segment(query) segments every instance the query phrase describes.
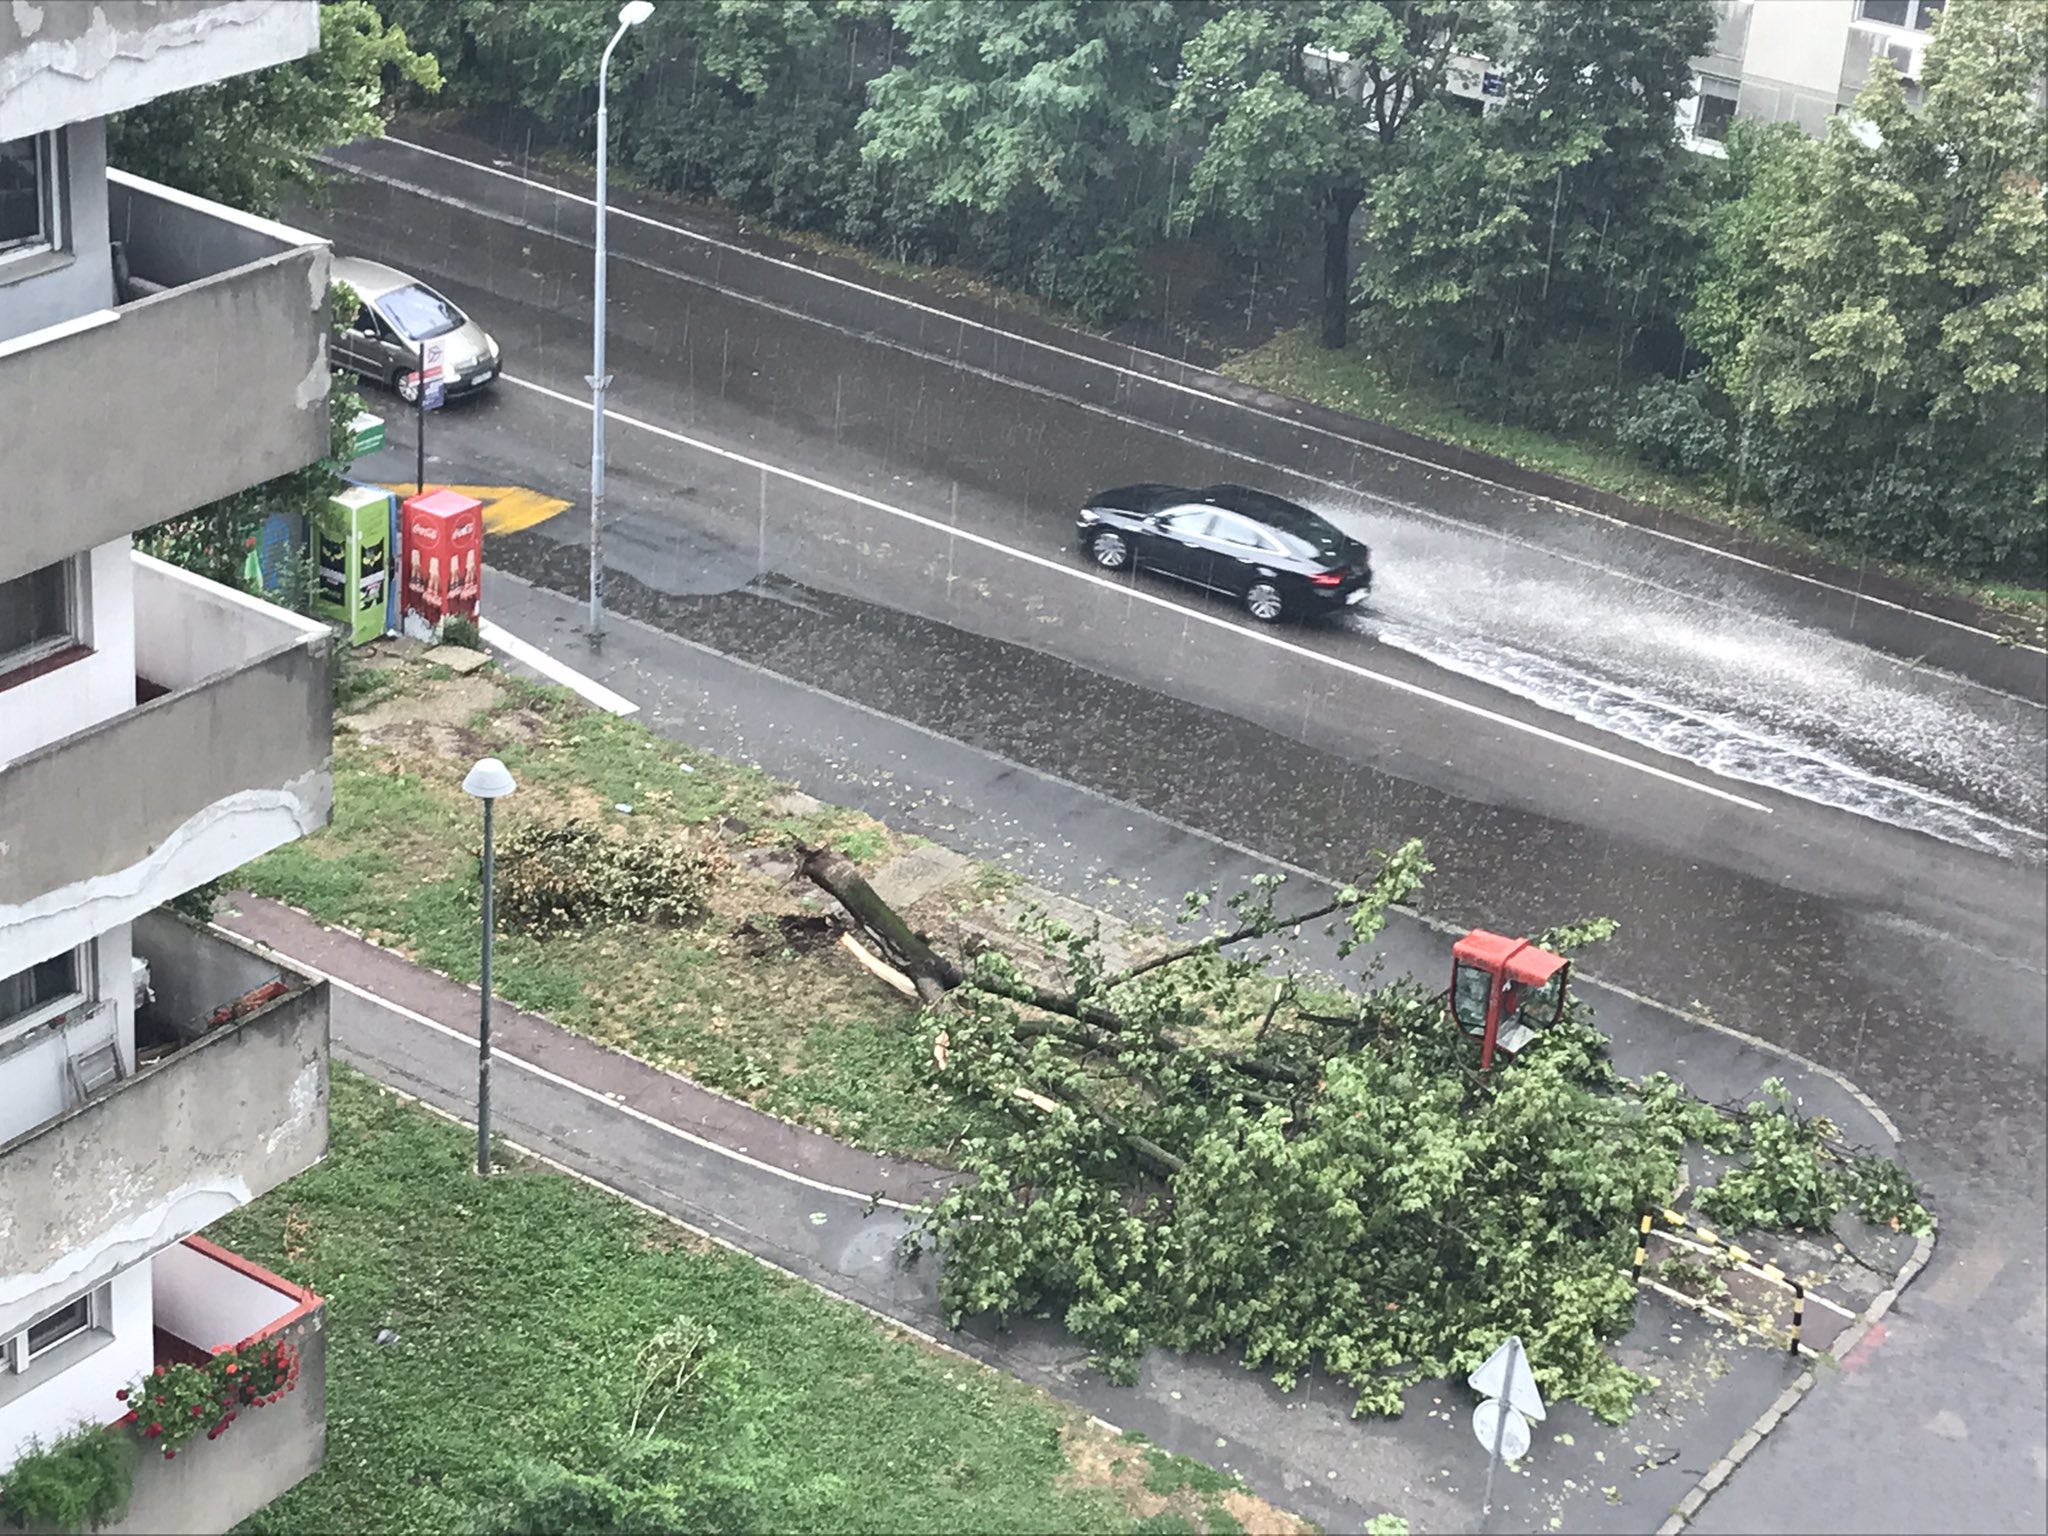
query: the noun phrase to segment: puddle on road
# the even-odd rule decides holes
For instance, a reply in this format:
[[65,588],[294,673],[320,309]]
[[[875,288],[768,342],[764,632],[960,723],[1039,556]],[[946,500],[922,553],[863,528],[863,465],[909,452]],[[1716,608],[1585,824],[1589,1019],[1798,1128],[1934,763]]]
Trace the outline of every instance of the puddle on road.
[[1330,509],[1325,514],[1373,543],[1377,580],[1370,608],[1350,621],[1358,631],[1452,672],[1507,690],[1586,724],[1721,774],[2025,863],[2048,863],[2042,764],[2048,757],[2048,714],[2031,704],[1940,672],[1918,668],[1758,609],[1748,593],[1739,608],[1476,533],[1418,520]]

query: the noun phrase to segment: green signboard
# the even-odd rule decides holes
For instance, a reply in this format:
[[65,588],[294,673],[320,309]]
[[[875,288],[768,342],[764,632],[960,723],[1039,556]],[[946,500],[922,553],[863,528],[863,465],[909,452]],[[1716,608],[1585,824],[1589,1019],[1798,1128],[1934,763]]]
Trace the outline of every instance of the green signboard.
[[349,425],[352,435],[352,456],[359,457],[380,450],[385,446],[385,424],[381,417],[365,412],[354,417]]
[[392,502],[389,493],[370,487],[348,487],[325,502],[313,521],[313,542],[318,574],[315,608],[319,616],[345,626],[356,645],[376,638],[385,632]]

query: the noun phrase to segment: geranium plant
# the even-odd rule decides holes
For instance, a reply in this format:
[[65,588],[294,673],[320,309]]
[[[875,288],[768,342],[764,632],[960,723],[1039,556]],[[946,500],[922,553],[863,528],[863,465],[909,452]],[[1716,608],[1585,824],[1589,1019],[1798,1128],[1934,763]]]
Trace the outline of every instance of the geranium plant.
[[127,1408],[119,1422],[169,1460],[202,1429],[210,1441],[224,1433],[243,1408],[262,1407],[296,1389],[301,1357],[295,1344],[283,1338],[270,1338],[236,1349],[217,1353],[202,1365],[160,1365],[138,1382],[115,1393]]

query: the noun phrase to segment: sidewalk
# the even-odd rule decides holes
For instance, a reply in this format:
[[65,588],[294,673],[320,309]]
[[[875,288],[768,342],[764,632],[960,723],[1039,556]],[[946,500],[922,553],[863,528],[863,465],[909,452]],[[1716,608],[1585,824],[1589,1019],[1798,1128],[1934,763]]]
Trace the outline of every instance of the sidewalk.
[[[1181,1452],[1234,1470],[1262,1494],[1334,1530],[1352,1530],[1380,1511],[1403,1513],[1417,1530],[1477,1530],[1485,1457],[1469,1430],[1470,1393],[1437,1382],[1413,1391],[1401,1421],[1351,1421],[1351,1395],[1317,1379],[1288,1396],[1231,1362],[1155,1354],[1134,1389],[1105,1384],[1071,1341],[1046,1324],[945,1329],[932,1264],[900,1261],[906,1206],[930,1197],[943,1171],[870,1155],[783,1123],[501,1004],[494,1005],[494,1127],[518,1144]],[[599,664],[568,634],[576,605],[494,574],[495,622],[641,705],[650,728],[761,766],[822,798],[858,807],[973,856],[1005,861],[1036,884],[1136,921],[1153,914],[1193,886],[1240,880],[1271,864],[1066,784],[618,619]],[[1497,1486],[1493,1530],[1653,1531],[1806,1372],[1790,1355],[1739,1342],[1707,1320],[1646,1294],[1620,1357],[1663,1381],[1630,1423],[1613,1430],[1562,1404],[1538,1430],[1535,1451]],[[334,979],[333,1023],[337,1057],[454,1115],[474,1118],[476,992],[275,904],[246,900],[222,924]],[[1809,1110],[1834,1117],[1851,1140],[1890,1150],[1889,1130],[1851,1087],[1746,1039],[1584,982],[1621,1069],[1634,1075],[1662,1065],[1714,1100],[1750,1096],[1764,1076],[1784,1076]],[[1381,944],[1389,969],[1429,975],[1448,963],[1448,934],[1400,915]]]

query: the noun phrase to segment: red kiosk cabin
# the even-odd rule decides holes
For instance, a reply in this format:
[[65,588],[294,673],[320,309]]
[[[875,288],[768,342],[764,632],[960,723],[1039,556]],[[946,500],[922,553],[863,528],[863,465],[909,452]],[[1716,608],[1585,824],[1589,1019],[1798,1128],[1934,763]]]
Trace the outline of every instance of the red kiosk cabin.
[[1449,1005],[1454,1023],[1468,1035],[1480,1041],[1480,1069],[1489,1069],[1497,1051],[1512,1057],[1561,1016],[1570,962],[1527,941],[1476,929],[1456,942]]

